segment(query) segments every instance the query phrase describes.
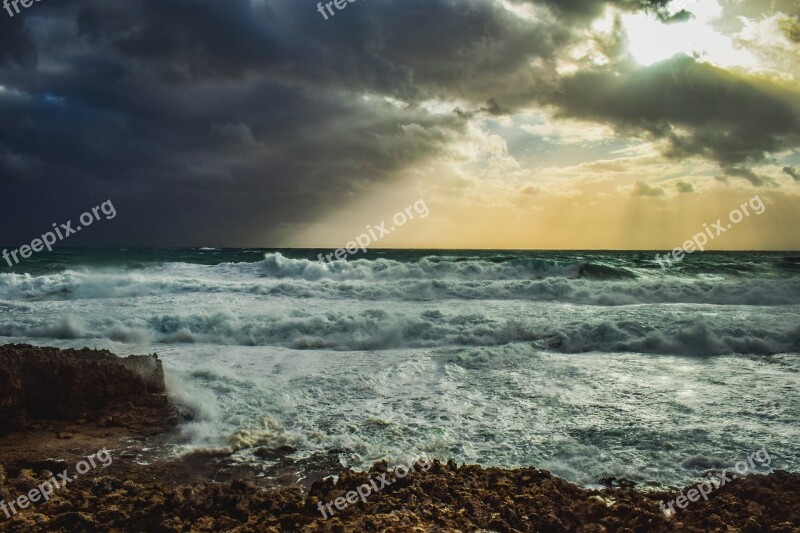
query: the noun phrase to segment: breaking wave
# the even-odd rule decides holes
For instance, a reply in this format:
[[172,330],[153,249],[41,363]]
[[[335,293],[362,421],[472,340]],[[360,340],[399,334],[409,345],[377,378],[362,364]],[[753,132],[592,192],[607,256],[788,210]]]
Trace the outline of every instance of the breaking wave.
[[447,313],[431,310],[416,314],[394,313],[370,308],[357,314],[329,311],[320,314],[297,312],[280,315],[246,317],[230,312],[181,316],[172,314],[124,319],[79,319],[72,316],[63,318],[52,325],[35,319],[28,323],[0,324],[0,336],[66,339],[102,339],[130,343],[207,344],[257,346],[276,346],[304,350],[319,349],[353,351],[464,346],[497,346],[525,342],[536,349],[566,353],[603,352],[630,352],[684,355],[756,354],[761,355],[800,351],[800,325],[788,315],[786,322],[776,321],[774,315],[760,320],[757,312],[745,322],[738,322],[733,315],[712,318],[688,310],[678,322],[648,322],[646,312],[644,321],[636,321],[630,313],[603,313],[570,322],[567,317],[549,313],[546,318],[495,318],[477,313]]
[[499,261],[429,256],[415,262],[404,262],[387,259],[342,261],[327,265],[318,261],[288,258],[279,253],[269,253],[261,262],[206,265],[179,263],[151,266],[137,270],[79,269],[38,275],[22,274],[0,274],[0,300],[18,301],[126,298],[196,293],[230,293],[260,295],[266,297],[379,300],[430,301],[445,299],[486,300],[523,300],[609,306],[657,303],[683,303],[733,305],[790,305],[800,302],[800,278],[724,278],[664,276],[635,267],[625,268],[606,265],[600,262],[580,262],[568,264],[528,258]]

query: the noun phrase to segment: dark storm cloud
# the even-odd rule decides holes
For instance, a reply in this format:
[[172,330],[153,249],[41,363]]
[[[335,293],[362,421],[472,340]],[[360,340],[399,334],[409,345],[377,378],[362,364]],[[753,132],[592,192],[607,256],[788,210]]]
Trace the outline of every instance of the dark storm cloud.
[[[433,118],[419,111],[400,111],[386,103],[369,105],[358,98],[332,97],[261,82],[243,90],[236,87],[210,89],[196,86],[162,87],[158,90],[136,87],[105,95],[104,109],[85,109],[92,100],[83,87],[62,86],[58,99],[28,98],[11,109],[0,105],[0,119],[5,125],[0,138],[13,154],[38,154],[3,158],[3,174],[15,169],[16,178],[5,186],[32,203],[20,211],[55,210],[62,217],[75,215],[62,207],[81,210],[97,190],[114,199],[122,221],[138,224],[129,230],[143,241],[159,236],[177,240],[185,236],[192,244],[221,243],[243,221],[258,224],[256,231],[269,236],[276,220],[293,224],[307,221],[310,207],[337,206],[335,202],[368,188],[370,182],[385,180],[393,170],[439,149],[463,128],[457,117]],[[241,230],[253,231],[251,224]]]
[[81,33],[91,41],[172,82],[209,81],[268,77],[271,81],[351,91],[365,91],[394,96],[409,101],[455,95],[481,103],[510,83],[532,82],[535,78],[522,72],[533,57],[549,59],[573,37],[567,28],[551,21],[539,23],[521,20],[492,0],[397,0],[359,5],[325,22],[311,4],[282,0],[254,7],[249,0],[234,0],[224,3],[172,0],[160,3],[129,4],[100,2],[81,8],[78,20]]
[[79,34],[98,48],[117,52],[121,57],[138,60],[136,64],[171,81],[207,79],[237,79],[252,71],[268,71],[291,57],[291,45],[280,42],[280,35],[275,31],[274,16],[267,8],[255,9],[248,0],[229,0],[225,2],[186,0],[171,0],[160,2],[140,1],[129,2],[84,2],[78,10],[77,25]]
[[727,174],[746,178],[758,186],[764,181],[742,165],[765,160],[766,154],[800,145],[800,99],[797,94],[768,81],[740,76],[685,56],[677,56],[672,59],[646,68],[631,65],[613,66],[600,70],[580,72],[563,80],[559,91],[551,99],[563,115],[613,124],[621,133],[642,134],[669,142],[668,156],[676,158],[701,156],[718,162]]
[[6,12],[0,10],[0,65],[4,65],[8,67],[21,67],[30,66],[36,63],[37,57],[37,49],[29,30],[25,25],[16,20],[7,16]]
[[[465,115],[432,115],[413,103],[419,99],[461,94],[479,101],[515,76],[530,56],[550,56],[568,34],[558,27],[539,33],[487,0],[466,7],[449,1],[409,1],[359,6],[333,23],[324,21],[311,6],[293,2],[255,3],[176,0],[123,2],[103,0],[82,2],[48,12],[45,5],[15,21],[15,44],[3,49],[0,84],[8,88],[0,94],[0,166],[6,194],[19,202],[4,211],[0,241],[21,241],[51,221],[76,215],[99,197],[112,197],[118,209],[117,230],[80,235],[99,242],[210,244],[253,244],[275,242],[290,225],[308,223],[390,177],[393,172],[441,150],[464,133]],[[410,104],[401,107],[386,102],[381,95],[398,96]],[[474,82],[467,82],[478,69],[488,69]]]
[[782,171],[791,177],[796,181],[800,181],[800,173],[796,168],[788,166],[784,167],[783,167]]

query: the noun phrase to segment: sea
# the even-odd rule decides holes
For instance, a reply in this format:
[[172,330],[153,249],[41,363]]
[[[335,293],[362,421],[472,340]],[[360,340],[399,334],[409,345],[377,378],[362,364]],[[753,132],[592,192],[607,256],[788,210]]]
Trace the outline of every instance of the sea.
[[258,461],[254,448],[288,446],[297,460],[336,451],[343,466],[365,468],[377,461],[419,456],[485,466],[542,468],[572,482],[592,486],[623,478],[644,486],[679,487],[745,460],[763,447],[771,461],[753,472],[800,469],[800,253],[696,253],[664,270],[655,261],[655,252],[371,250],[328,265],[317,258],[331,250],[291,249],[64,249],[39,254],[14,268],[0,267],[0,343],[27,343],[41,346],[106,348],[119,355],[157,353],[162,360],[171,397],[192,416],[182,423],[173,453],[203,449],[229,452],[243,461]]

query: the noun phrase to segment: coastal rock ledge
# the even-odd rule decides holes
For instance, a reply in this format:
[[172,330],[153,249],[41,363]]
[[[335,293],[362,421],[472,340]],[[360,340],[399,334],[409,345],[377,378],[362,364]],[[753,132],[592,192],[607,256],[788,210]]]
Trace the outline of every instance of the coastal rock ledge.
[[156,355],[119,357],[106,350],[66,350],[17,344],[10,344],[0,347],[0,434],[22,429],[39,420],[82,420],[123,427],[163,426],[172,416],[165,385],[162,364]]

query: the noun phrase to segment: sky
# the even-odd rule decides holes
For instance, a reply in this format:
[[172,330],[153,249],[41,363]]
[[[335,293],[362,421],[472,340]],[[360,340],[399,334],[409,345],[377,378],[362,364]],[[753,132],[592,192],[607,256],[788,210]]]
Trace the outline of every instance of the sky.
[[800,1],[792,0],[356,0],[330,12],[311,0],[75,0],[36,2],[28,8],[0,12],[0,243],[19,246],[104,201],[112,200],[117,216],[69,238],[72,246],[338,247],[420,199],[425,200],[430,216],[409,222],[374,245],[387,248],[672,249],[757,195],[767,209],[748,217],[711,243],[714,249],[800,250]]

